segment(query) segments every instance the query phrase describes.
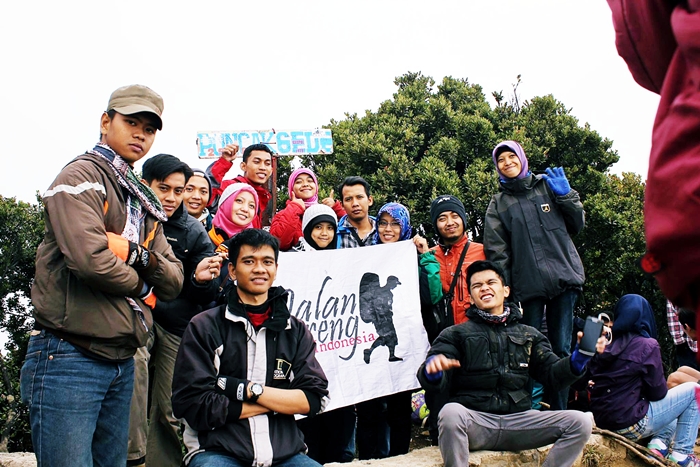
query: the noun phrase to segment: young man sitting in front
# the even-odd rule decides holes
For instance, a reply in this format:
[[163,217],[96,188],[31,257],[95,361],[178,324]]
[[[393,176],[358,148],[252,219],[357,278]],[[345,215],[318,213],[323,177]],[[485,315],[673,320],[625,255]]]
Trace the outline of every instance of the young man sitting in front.
[[216,465],[220,467],[236,467],[245,465],[301,467],[321,465],[304,454],[306,447],[294,417],[295,413],[313,416],[320,413],[328,400],[327,379],[315,356],[315,343],[305,324],[291,315],[287,307],[287,293],[283,287],[271,287],[276,277],[279,241],[269,233],[258,229],[246,229],[231,239],[229,246],[229,275],[237,284],[228,295],[228,303],[201,313],[192,319],[183,336],[175,367],[172,403],[175,416],[185,420],[186,426],[183,438],[188,451],[185,461],[189,467]]
[[[520,323],[522,315],[516,304],[505,302],[511,291],[505,284],[503,272],[499,266],[489,261],[476,261],[466,270],[472,306],[467,311],[468,321],[445,329],[433,343],[426,361],[418,371],[418,378],[425,389],[449,390],[450,400],[438,414],[439,446],[446,467],[469,466],[469,450],[500,450],[517,451],[536,448],[555,443],[542,466],[571,467],[581,452],[592,431],[592,415],[574,410],[544,411],[531,410],[531,393],[528,382],[532,379],[558,387],[568,386],[582,376],[590,358],[576,350],[568,357],[559,358],[552,350],[547,338],[534,328]],[[605,347],[605,337],[597,340],[596,351],[602,353]]]

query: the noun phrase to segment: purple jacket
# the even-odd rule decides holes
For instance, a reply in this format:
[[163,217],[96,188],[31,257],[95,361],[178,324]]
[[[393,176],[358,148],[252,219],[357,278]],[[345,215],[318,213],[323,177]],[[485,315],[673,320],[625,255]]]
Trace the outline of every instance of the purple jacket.
[[613,342],[606,349],[604,353],[596,355],[589,364],[587,377],[581,379],[585,381],[591,380],[595,383],[590,390],[591,402],[591,409],[598,427],[610,430],[616,430],[632,426],[647,414],[649,402],[662,399],[667,395],[667,391],[659,345],[655,339],[629,333],[614,337]]

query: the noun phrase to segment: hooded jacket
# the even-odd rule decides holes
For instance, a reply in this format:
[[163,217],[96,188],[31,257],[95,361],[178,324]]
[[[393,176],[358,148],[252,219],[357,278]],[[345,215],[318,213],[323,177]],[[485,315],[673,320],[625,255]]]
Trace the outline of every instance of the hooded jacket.
[[598,426],[612,431],[632,426],[648,413],[649,402],[663,399],[667,393],[667,388],[660,351],[660,347],[656,339],[656,324],[651,307],[646,299],[638,295],[628,294],[621,298],[615,308],[615,320],[612,331],[613,341],[606,348],[604,354],[596,354],[590,362],[586,381],[591,380],[595,383],[589,388],[591,402],[590,406]]
[[661,95],[652,133],[652,144],[646,183],[644,210],[646,242],[649,255],[661,266],[655,276],[663,293],[676,305],[700,311],[697,291],[700,287],[700,244],[697,240],[697,234],[700,229],[700,204],[698,200],[698,159],[700,155],[700,94],[697,89],[700,78],[700,3],[696,0],[682,1],[650,0],[607,0],[612,12],[617,51],[628,65],[633,77],[642,87]]
[[197,266],[204,258],[214,256],[214,248],[202,224],[196,219],[188,214],[183,203],[162,227],[167,240],[171,246],[176,257],[183,263],[184,273],[184,284],[181,292],[176,299],[171,301],[157,300],[153,313],[154,320],[167,331],[181,337],[188,323],[193,316],[202,311],[202,307],[214,300],[218,287],[218,280],[213,280],[199,285],[193,277]]
[[320,412],[327,401],[327,379],[315,356],[315,343],[305,324],[290,314],[287,307],[287,293],[281,286],[269,289],[270,316],[256,332],[249,320],[235,288],[230,293],[229,306],[224,305],[202,312],[192,319],[183,336],[175,367],[172,399],[174,415],[185,420],[184,439],[188,452],[185,458],[187,464],[196,453],[212,450],[226,453],[248,465],[267,466],[287,459],[305,450],[302,434],[297,427],[294,416],[276,413],[268,413],[245,419],[239,419],[242,403],[232,400],[215,390],[218,374],[259,382],[269,387],[302,390],[308,399],[311,417]]
[[663,399],[667,393],[667,387],[663,369],[659,344],[655,339],[627,333],[617,337],[613,331],[613,342],[607,346],[604,353],[596,356],[589,362],[589,379],[596,383],[589,389],[590,397],[590,404],[597,426],[610,430],[616,430],[632,426],[645,416],[649,407],[649,402]]
[[[31,294],[36,325],[101,358],[109,360],[124,360],[132,357],[137,348],[145,345],[152,322],[151,309],[138,298],[145,280],[159,299],[172,300],[179,294],[183,283],[183,268],[165,238],[162,225],[149,213],[145,216],[140,229],[141,241],[157,259],[157,269],[143,278],[109,249],[106,232],[122,233],[126,222],[127,198],[107,162],[99,156],[87,154],[77,157],[63,169],[43,196],[45,211],[45,236],[37,251],[35,276]],[[133,297],[143,312],[143,322],[125,298]]]
[[425,363],[419,368],[417,377],[425,390],[449,390],[449,402],[457,402],[470,409],[495,414],[509,414],[531,410],[531,391],[528,384],[531,377],[545,385],[550,385],[556,389],[566,387],[579,378],[572,370],[569,357],[560,358],[552,352],[549,340],[534,328],[518,322],[523,316],[514,304],[505,304],[511,310],[506,322],[498,324],[486,322],[472,306],[467,312],[468,321],[445,329],[433,343],[427,357],[440,354],[460,361],[461,366],[445,372],[437,383],[429,381],[424,373]]
[[484,248],[487,259],[496,263],[504,270],[507,282],[512,288],[515,301],[526,301],[538,298],[552,299],[570,288],[581,288],[585,280],[583,265],[570,236],[581,231],[585,223],[585,213],[578,194],[574,189],[564,196],[554,196],[541,175],[531,174],[523,178],[500,182],[500,193],[493,196],[486,213],[484,233]]

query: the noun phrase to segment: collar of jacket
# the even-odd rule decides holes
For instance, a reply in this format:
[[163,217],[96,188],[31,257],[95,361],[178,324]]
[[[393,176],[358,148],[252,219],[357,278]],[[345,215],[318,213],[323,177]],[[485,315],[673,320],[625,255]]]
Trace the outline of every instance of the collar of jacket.
[[[279,332],[285,329],[289,326],[290,313],[287,307],[287,290],[282,287],[271,287],[268,292],[268,299],[263,304],[270,304],[271,310],[270,317],[264,322],[262,326],[273,331]],[[244,305],[240,300],[237,292],[237,288],[233,287],[229,293],[228,301],[227,312],[236,317],[248,320]]]
[[539,183],[544,180],[541,175],[536,175],[531,173],[531,174],[521,179],[515,179],[504,182],[502,180],[499,184],[500,191],[511,194],[519,193],[523,193],[532,189]]
[[187,219],[188,213],[184,207],[184,202],[180,204],[180,205],[173,214],[164,225],[172,226],[180,228],[185,230],[187,223]]
[[443,254],[447,255],[451,249],[456,248],[463,248],[469,240],[467,235],[465,230],[465,232],[460,240],[450,246],[445,246],[441,241],[441,237],[439,237],[438,244]]
[[[522,318],[522,314],[520,309],[515,303],[509,302],[504,302],[504,306],[509,307],[510,312],[508,317],[505,323],[498,323],[501,324],[513,324],[520,321]],[[466,310],[466,315],[469,319],[479,323],[494,324],[492,323],[488,323],[478,314],[476,305],[472,305]]]

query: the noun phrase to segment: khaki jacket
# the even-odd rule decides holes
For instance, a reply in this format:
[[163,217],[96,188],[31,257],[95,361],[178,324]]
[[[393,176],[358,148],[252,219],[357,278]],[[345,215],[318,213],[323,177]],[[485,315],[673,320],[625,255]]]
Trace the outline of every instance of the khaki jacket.
[[[45,208],[45,236],[37,251],[35,277],[31,296],[37,325],[76,345],[84,348],[101,358],[119,360],[130,358],[138,347],[145,345],[153,321],[150,308],[137,298],[145,280],[159,299],[171,300],[177,297],[183,285],[183,266],[175,256],[163,233],[162,225],[150,215],[146,215],[141,226],[141,241],[157,259],[157,267],[142,278],[108,248],[107,231],[121,234],[126,222],[126,196],[107,162],[98,156],[86,154],[76,158],[64,168],[43,196]],[[126,301],[126,296],[134,298],[143,311],[143,320]]]

